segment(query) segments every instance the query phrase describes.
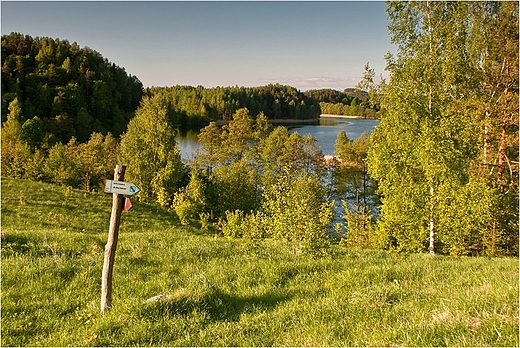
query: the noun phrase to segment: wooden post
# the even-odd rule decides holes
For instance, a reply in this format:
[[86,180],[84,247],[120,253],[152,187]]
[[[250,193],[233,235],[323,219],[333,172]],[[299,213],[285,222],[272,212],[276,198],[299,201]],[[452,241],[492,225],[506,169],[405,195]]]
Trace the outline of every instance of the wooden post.
[[[119,230],[121,216],[124,205],[124,196],[121,194],[114,193],[108,238],[105,248],[104,263],[102,273],[101,309],[101,313],[103,314],[111,307],[112,295],[112,277]],[[123,181],[126,167],[121,165],[116,165],[114,172],[114,181]]]

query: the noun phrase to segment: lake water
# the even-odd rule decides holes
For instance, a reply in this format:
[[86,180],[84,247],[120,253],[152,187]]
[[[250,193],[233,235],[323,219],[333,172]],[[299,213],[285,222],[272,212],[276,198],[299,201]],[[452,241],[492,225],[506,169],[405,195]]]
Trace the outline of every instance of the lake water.
[[[315,125],[291,125],[289,128],[291,132],[297,132],[301,135],[305,135],[309,134],[315,138],[322,149],[324,155],[333,155],[335,150],[335,144],[337,136],[341,130],[344,130],[350,140],[355,140],[364,132],[371,132],[375,126],[379,124],[379,120],[366,119],[340,118],[320,118],[320,123]],[[176,140],[183,159],[192,159],[197,150],[200,146],[197,136],[199,132],[198,130],[190,130],[186,131],[179,131]]]

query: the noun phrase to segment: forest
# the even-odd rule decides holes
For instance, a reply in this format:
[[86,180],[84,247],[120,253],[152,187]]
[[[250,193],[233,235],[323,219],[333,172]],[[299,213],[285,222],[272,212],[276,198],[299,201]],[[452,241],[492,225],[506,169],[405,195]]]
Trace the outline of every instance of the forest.
[[[367,93],[360,89],[356,92],[352,93],[349,92],[350,89],[346,89],[342,92],[332,89],[321,89],[317,90],[309,90],[303,93],[307,96],[318,100],[322,114],[342,115],[351,116],[358,116],[366,118],[378,118],[378,113],[380,109],[379,105],[372,103]],[[367,96],[362,97],[363,93]]]
[[[191,224],[233,238],[241,238],[259,246],[262,240],[276,238],[297,244],[302,252],[315,256],[323,255],[331,243],[341,243],[350,248],[382,249],[405,253],[426,252],[453,255],[518,255],[518,105],[518,2],[397,2],[388,4],[389,33],[398,53],[386,56],[389,81],[374,82],[375,72],[367,65],[359,86],[370,98],[361,100],[338,91],[324,90],[301,92],[292,87],[277,84],[260,87],[223,87],[211,88],[184,86],[143,88],[139,80],[103,58],[99,53],[58,39],[32,38],[15,33],[2,37],[2,175],[48,182],[96,191],[118,163],[128,165],[127,178],[142,188],[137,199],[168,207],[185,224]],[[326,162],[315,140],[269,123],[275,119],[314,119],[325,112],[381,118],[372,135],[350,140],[343,133],[338,134],[335,159]],[[199,138],[202,148],[193,161],[183,162],[175,142],[175,125],[203,125]],[[341,204],[344,212],[338,221],[333,206]],[[377,195],[373,202],[366,202],[368,193]],[[220,127],[216,121],[229,121]]]
[[254,116],[261,112],[271,119],[296,119],[301,120],[318,119],[320,113],[320,106],[317,100],[308,96],[293,87],[276,84],[271,84],[266,86],[256,87],[227,87],[205,88],[201,86],[194,87],[190,86],[156,87],[145,89],[145,96],[157,96],[164,102],[173,123],[187,126],[194,125],[206,125],[211,121],[223,120],[228,121],[232,119],[234,114],[238,109],[247,108]]
[[[107,133],[118,136],[125,131],[127,123],[140,103],[143,92],[143,86],[137,77],[127,74],[124,69],[111,63],[97,52],[87,47],[82,48],[75,42],[71,44],[66,40],[25,36],[19,33],[2,36],[1,62],[2,66],[1,84],[2,94],[2,122],[6,122],[9,104],[17,98],[22,111],[20,117],[29,122],[26,127],[32,129],[39,137],[50,136],[44,141],[50,146],[58,142],[67,143],[73,136],[81,143],[89,139],[92,132]],[[31,139],[40,142],[45,139]]]

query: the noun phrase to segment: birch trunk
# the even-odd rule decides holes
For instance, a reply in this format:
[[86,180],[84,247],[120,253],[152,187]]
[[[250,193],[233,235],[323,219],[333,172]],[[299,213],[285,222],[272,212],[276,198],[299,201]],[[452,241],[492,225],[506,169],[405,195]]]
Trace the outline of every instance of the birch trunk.
[[434,195],[435,191],[433,186],[430,186],[430,206],[429,227],[429,250],[430,254],[435,254],[435,232],[434,211]]

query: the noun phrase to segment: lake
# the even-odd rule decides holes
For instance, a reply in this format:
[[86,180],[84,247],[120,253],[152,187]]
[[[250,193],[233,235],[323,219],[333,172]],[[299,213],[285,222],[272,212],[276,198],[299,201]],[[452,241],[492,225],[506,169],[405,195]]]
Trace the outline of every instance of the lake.
[[[355,140],[364,132],[371,132],[375,126],[379,124],[379,120],[367,119],[345,118],[338,118],[322,117],[319,124],[309,125],[292,125],[288,127],[291,132],[297,132],[301,135],[305,135],[309,134],[315,138],[322,149],[324,155],[333,155],[335,150],[335,144],[337,136],[341,130],[344,130],[350,140]],[[176,138],[177,144],[181,152],[182,159],[192,159],[197,150],[200,146],[197,136],[200,131],[194,130],[183,131],[179,130]]]

